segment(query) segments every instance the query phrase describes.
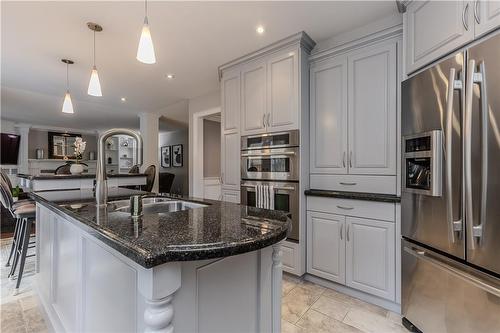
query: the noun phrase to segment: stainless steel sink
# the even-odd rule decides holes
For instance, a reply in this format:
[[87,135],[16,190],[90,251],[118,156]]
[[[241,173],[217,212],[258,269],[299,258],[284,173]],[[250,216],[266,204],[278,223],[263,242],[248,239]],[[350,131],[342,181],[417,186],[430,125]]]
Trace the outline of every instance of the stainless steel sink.
[[[207,205],[188,201],[169,198],[161,197],[146,197],[142,199],[142,214],[152,214],[174,212],[198,208],[207,207]],[[108,208],[117,212],[131,213],[130,200],[119,200],[117,201],[112,201],[108,203]]]

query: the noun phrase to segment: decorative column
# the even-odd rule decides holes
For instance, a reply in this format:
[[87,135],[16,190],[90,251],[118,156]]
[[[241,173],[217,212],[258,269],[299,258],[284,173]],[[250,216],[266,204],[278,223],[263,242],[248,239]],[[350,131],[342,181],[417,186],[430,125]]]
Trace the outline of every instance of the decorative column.
[[31,125],[25,124],[19,124],[15,126],[18,128],[18,132],[20,136],[20,144],[18,162],[18,173],[22,173],[27,174],[29,173],[28,154],[29,150],[28,149],[28,138]]
[[139,272],[139,288],[140,294],[144,297],[146,305],[143,316],[144,332],[151,333],[151,332],[174,333],[173,321],[174,317],[174,310],[173,301],[175,292],[181,287],[181,263],[177,262],[173,262],[150,268],[152,269],[145,269]]
[[143,164],[140,169],[142,173],[148,166],[152,165],[156,165],[156,174],[152,192],[158,192],[159,177],[158,172],[159,174],[159,120],[160,114],[148,113],[144,112],[139,114],[140,124],[140,132],[143,139]]
[[281,262],[282,254],[280,242],[276,244],[272,245],[273,252],[272,253],[272,333],[281,333],[281,306],[282,284],[282,260]]

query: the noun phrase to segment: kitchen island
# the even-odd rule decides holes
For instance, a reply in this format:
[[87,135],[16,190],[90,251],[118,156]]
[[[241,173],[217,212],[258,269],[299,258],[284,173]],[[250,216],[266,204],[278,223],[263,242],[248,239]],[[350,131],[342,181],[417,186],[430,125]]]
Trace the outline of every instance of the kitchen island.
[[109,189],[109,201],[105,208],[97,208],[91,190],[34,192],[30,194],[37,204],[37,291],[47,316],[55,331],[68,332],[133,332],[137,331],[186,332],[280,332],[282,267],[279,242],[285,238],[291,223],[285,213],[261,209],[225,202],[167,197],[144,197],[143,202],[143,216],[131,217],[127,199],[132,195],[145,193],[121,188]]
[[[68,174],[62,174],[58,175],[52,174],[30,175],[26,174],[17,174],[21,186],[30,191],[66,190],[75,189],[92,189],[96,178],[96,174],[82,174],[78,175]],[[146,185],[146,175],[141,173],[129,173],[127,174],[108,174],[108,187],[131,186]]]

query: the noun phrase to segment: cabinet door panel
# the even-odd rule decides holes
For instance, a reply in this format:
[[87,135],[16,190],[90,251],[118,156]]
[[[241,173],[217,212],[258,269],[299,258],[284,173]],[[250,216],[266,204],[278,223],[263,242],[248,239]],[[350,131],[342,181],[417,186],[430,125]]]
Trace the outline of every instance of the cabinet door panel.
[[242,134],[252,134],[265,132],[265,127],[264,118],[267,113],[266,108],[266,63],[258,63],[246,66],[242,71],[242,108],[241,112],[242,128]]
[[346,174],[347,172],[346,160],[347,148],[347,57],[339,57],[320,64],[314,64],[310,72],[311,88],[310,99],[310,110],[311,118],[310,129],[311,141],[310,146],[311,156],[310,165],[311,173]]
[[307,264],[307,272],[322,277],[341,284],[345,284],[345,226],[345,217],[338,215],[328,214],[313,212],[307,212],[307,253],[308,257]]
[[396,43],[366,49],[349,57],[349,130],[349,174],[369,174],[396,175],[396,141],[397,119],[396,107],[397,100],[396,93],[397,85],[396,58]]
[[408,6],[407,11],[404,16],[405,25],[406,55],[406,68],[408,74],[443,56],[449,52],[459,47],[472,40],[474,36],[473,7],[472,2],[466,1],[414,1]]
[[478,21],[475,25],[475,36],[477,37],[483,34],[500,26],[500,1],[491,1],[479,0],[476,2],[476,12]]
[[239,70],[235,70],[224,73],[222,80],[222,89],[221,87],[222,95],[222,116],[223,130],[224,132],[231,131],[238,131],[240,122],[240,75]]
[[230,190],[222,190],[222,201],[234,203],[240,203],[240,191]]
[[222,162],[221,164],[222,188],[240,190],[240,137],[239,133],[231,133],[227,134],[222,134],[222,143],[221,156]]
[[391,300],[395,300],[395,224],[391,222],[387,222],[375,220],[350,217],[346,217],[347,231],[346,240],[346,284],[351,287],[384,298]]
[[287,52],[286,54],[278,56],[269,60],[267,65],[268,73],[268,102],[269,126],[268,131],[276,131],[283,130],[298,129],[299,124],[298,117],[298,80],[297,71],[298,67],[297,62],[298,57],[296,52]]

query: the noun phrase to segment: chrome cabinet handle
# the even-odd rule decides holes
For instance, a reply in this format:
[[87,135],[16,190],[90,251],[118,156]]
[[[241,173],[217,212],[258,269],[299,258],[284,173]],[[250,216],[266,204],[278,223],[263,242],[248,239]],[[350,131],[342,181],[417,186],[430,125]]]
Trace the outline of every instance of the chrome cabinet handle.
[[262,122],[264,129],[266,126],[266,114],[263,114],[263,117]]
[[350,152],[349,161],[349,165],[351,169],[352,167],[352,149]]
[[343,240],[343,224],[341,224],[340,233],[340,240]]
[[472,128],[471,124],[472,120],[472,102],[473,84],[474,86],[473,77],[475,64],[475,60],[471,59],[469,62],[469,66],[467,71],[466,86],[465,116],[464,123],[464,152],[465,196],[467,236],[470,249],[475,249],[474,238],[472,232],[473,220],[472,207],[471,170],[471,132]]
[[349,233],[350,231],[350,224],[348,224],[347,227],[346,237],[347,241],[350,241]]
[[243,157],[252,157],[269,156],[276,156],[291,155],[295,155],[295,152],[291,151],[285,151],[285,152],[267,153],[244,153],[240,155]]
[[474,3],[474,16],[475,20],[479,25],[480,23],[480,19],[478,7],[479,5],[479,0],[476,0]]
[[462,21],[464,28],[468,31],[469,29],[467,20],[467,16],[469,7],[469,3],[467,3],[463,11],[462,16]]
[[343,164],[344,169],[346,166],[346,153],[344,150],[343,155],[342,161],[344,162],[342,162]]
[[453,244],[455,241],[455,231],[461,232],[462,228],[462,221],[461,217],[456,221],[453,220],[453,213],[452,180],[452,140],[453,128],[452,124],[453,120],[453,112],[454,90],[462,90],[462,80],[455,80],[456,74],[456,69],[451,67],[448,82],[448,86],[446,110],[445,156],[446,164],[446,186],[447,198],[446,203],[449,238]]
[[268,113],[267,116],[267,126],[270,127],[271,127],[270,120],[270,113]]
[[220,178],[221,184],[224,184],[224,174],[222,171]]
[[349,210],[351,210],[355,208],[353,207],[349,207],[337,205],[336,207],[340,209]]
[[340,185],[353,186],[357,184],[356,182],[339,182]]

